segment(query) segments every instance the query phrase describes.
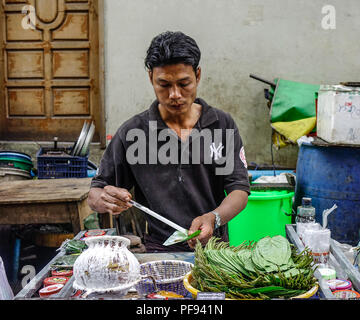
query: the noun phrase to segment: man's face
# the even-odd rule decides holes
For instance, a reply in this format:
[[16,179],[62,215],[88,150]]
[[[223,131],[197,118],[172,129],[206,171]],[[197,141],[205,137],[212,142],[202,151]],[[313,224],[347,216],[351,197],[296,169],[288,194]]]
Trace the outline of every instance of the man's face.
[[197,87],[200,80],[201,71],[199,67],[195,75],[195,73],[192,66],[179,63],[181,64],[176,64],[153,68],[153,70],[149,72],[149,77],[154,88],[155,94],[159,102],[160,106],[173,115],[178,115],[188,112],[196,97]]

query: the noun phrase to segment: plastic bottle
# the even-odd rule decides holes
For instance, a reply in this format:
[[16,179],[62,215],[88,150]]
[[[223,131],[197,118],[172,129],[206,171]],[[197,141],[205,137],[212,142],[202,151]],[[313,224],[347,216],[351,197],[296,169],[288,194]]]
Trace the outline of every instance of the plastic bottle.
[[296,222],[303,223],[311,223],[315,222],[315,209],[312,205],[312,200],[313,199],[304,197],[303,199],[302,197],[302,206],[298,206],[297,211]]

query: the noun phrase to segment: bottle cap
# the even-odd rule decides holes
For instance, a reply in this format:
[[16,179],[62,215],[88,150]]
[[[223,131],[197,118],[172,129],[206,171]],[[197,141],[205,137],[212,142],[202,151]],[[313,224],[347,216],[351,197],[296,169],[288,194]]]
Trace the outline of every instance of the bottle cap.
[[303,207],[304,205],[311,206],[312,204],[312,199],[310,198],[305,197],[303,198],[302,199],[302,203]]

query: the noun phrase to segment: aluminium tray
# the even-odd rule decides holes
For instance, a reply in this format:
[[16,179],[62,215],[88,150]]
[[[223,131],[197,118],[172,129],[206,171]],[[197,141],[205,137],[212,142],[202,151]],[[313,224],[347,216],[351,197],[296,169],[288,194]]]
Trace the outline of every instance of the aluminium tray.
[[[334,240],[330,238],[330,251],[329,264],[335,269],[337,274],[339,278],[344,277],[350,280],[355,291],[360,292],[360,273],[351,263]],[[296,246],[300,253],[303,249],[304,251],[304,246],[297,233],[296,232],[296,224],[289,224],[285,226],[286,230],[286,235],[289,241]],[[322,278],[319,271],[317,269],[314,274],[319,281],[320,293],[320,298],[331,299],[336,299],[333,295],[331,291],[326,283]]]

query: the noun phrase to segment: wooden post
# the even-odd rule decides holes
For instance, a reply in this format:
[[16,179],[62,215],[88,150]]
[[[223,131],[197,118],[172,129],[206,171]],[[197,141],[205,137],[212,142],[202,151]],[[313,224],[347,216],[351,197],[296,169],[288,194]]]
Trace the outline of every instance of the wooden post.
[[73,232],[74,234],[78,234],[80,232],[81,228],[80,224],[81,222],[79,215],[78,207],[77,203],[68,203],[67,205],[67,209],[70,216],[70,220],[72,225]]

